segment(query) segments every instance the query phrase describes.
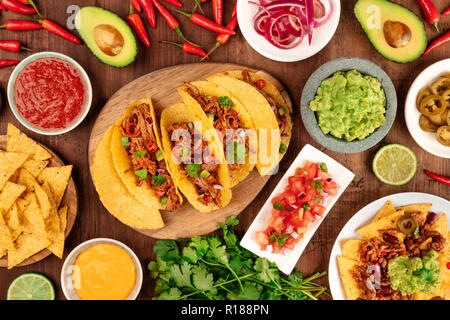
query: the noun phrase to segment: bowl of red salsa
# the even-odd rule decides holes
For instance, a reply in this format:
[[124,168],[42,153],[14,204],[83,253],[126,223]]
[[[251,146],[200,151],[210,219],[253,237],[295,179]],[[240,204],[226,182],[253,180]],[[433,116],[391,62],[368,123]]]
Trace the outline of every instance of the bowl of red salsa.
[[54,52],[39,52],[28,57],[18,64],[11,75],[8,84],[8,98],[10,106],[16,118],[28,129],[44,135],[56,135],[66,133],[77,127],[84,119],[88,113],[92,102],[92,87],[88,76],[84,69],[73,59],[65,55]]

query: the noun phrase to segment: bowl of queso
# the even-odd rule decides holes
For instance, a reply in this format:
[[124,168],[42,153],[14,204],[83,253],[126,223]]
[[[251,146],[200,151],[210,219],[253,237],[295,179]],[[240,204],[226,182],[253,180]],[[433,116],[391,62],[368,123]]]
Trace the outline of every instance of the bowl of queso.
[[112,239],[104,238],[100,238],[87,241],[81,244],[71,252],[64,263],[61,274],[61,282],[63,293],[68,300],[135,300],[139,293],[142,285],[143,274],[141,265],[138,258],[130,248],[121,242]]
[[30,130],[43,135],[56,135],[69,132],[78,126],[88,114],[92,101],[92,87],[88,76],[84,69],[73,59],[65,55],[54,52],[39,52],[28,57],[18,64],[11,75],[8,84],[8,100],[13,113],[20,123]]

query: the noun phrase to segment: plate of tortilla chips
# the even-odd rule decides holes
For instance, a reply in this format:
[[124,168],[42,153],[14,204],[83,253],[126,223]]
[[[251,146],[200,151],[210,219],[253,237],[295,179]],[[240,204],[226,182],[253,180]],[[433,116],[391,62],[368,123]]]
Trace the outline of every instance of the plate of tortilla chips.
[[450,201],[430,194],[409,192],[387,196],[371,203],[360,210],[349,220],[338,236],[331,253],[329,268],[329,276],[330,290],[335,300],[450,300],[450,271],[448,267],[450,260],[449,215]]
[[195,64],[178,66],[161,70],[138,79],[118,91],[108,102],[100,114],[92,131],[89,152],[91,172],[96,189],[105,208],[121,222],[155,238],[172,238],[189,237],[211,232],[230,215],[239,213],[251,202],[268,180],[269,176],[277,172],[279,162],[287,152],[292,130],[292,104],[289,97],[277,80],[265,73],[233,65],[217,64]]
[[77,193],[75,185],[71,177],[72,165],[65,166],[61,160],[52,152],[27,136],[13,125],[8,123],[7,136],[0,136],[0,267],[6,267],[10,269],[17,266],[24,266],[39,261],[52,254],[62,259],[65,239],[73,226],[77,211]]

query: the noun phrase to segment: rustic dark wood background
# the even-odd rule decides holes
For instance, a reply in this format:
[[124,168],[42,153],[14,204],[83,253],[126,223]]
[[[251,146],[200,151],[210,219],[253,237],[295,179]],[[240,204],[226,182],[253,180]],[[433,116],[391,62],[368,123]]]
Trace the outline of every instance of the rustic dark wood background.
[[[306,274],[327,270],[330,252],[337,235],[349,218],[367,204],[381,197],[399,192],[414,191],[429,193],[450,199],[450,187],[438,183],[428,178],[423,172],[425,168],[450,177],[450,160],[435,157],[421,149],[410,136],[404,120],[403,107],[408,89],[417,75],[425,68],[433,63],[450,56],[450,43],[425,57],[408,64],[399,64],[383,59],[369,42],[353,14],[354,0],[343,0],[339,27],[333,39],[320,53],[304,61],[293,63],[279,63],[265,58],[254,51],[239,33],[224,47],[217,51],[212,59],[217,62],[231,62],[265,70],[277,77],[289,91],[295,106],[293,137],[289,150],[281,165],[280,173],[272,178],[257,198],[239,216],[241,224],[236,228],[241,237],[256,214],[304,144],[309,143],[321,149],[357,174],[354,181],[339,200],[312,239],[298,263],[298,268]],[[15,32],[0,30],[0,40],[17,39],[37,51],[57,51],[71,56],[85,68],[91,78],[94,94],[92,109],[87,118],[77,129],[65,135],[54,137],[39,136],[24,129],[14,117],[5,101],[0,111],[0,133],[5,135],[7,123],[12,122],[31,136],[52,149],[67,163],[74,165],[74,176],[79,192],[80,199],[78,217],[66,244],[65,256],[76,246],[86,240],[99,237],[110,237],[123,242],[131,247],[141,260],[144,270],[144,282],[139,299],[152,299],[154,283],[146,269],[147,263],[156,256],[152,249],[155,241],[122,224],[106,212],[99,200],[89,173],[87,148],[91,129],[98,114],[109,97],[117,90],[129,82],[152,71],[178,64],[198,62],[198,58],[185,54],[178,48],[160,44],[160,40],[180,41],[179,37],[168,27],[159,15],[157,29],[148,28],[153,46],[145,51],[142,45],[136,61],[126,68],[118,69],[103,64],[83,45],[74,45],[43,30],[30,32]],[[299,110],[301,92],[308,77],[325,62],[343,56],[354,56],[366,58],[376,63],[386,71],[394,82],[398,96],[398,113],[393,127],[385,139],[375,147],[363,153],[348,155],[325,150],[312,140],[303,127]],[[413,180],[405,186],[395,187],[385,185],[378,181],[371,170],[371,161],[376,151],[384,144],[400,143],[411,147],[418,157],[419,168]],[[66,10],[69,5],[97,5],[113,11],[125,18],[128,12],[128,0],[36,0],[43,15],[65,26],[67,17]],[[4,300],[9,283],[17,276],[26,272],[39,272],[48,276],[55,283],[58,300],[64,298],[60,285],[60,273],[63,261],[52,255],[39,263],[11,270],[0,269],[0,298]],[[189,39],[210,49],[215,43],[215,34],[192,25],[186,18],[176,15]],[[0,72],[0,87],[4,94],[12,68],[2,68]],[[421,9],[415,0],[395,0],[409,8],[422,17]],[[0,52],[0,59],[23,59],[28,53]],[[9,18],[19,19],[24,17],[10,12],[2,12],[0,19],[0,26]],[[225,22],[229,20],[234,0],[225,0]],[[450,5],[450,0],[436,0],[435,3],[440,13]],[[449,30],[450,17],[443,17],[440,26],[442,30]],[[438,35],[428,24],[426,28],[430,40]],[[194,0],[182,0],[186,8],[192,8]],[[203,6],[207,14],[213,16],[209,2]],[[327,285],[327,278],[323,278],[322,283]],[[162,1],[170,9],[175,8]]]

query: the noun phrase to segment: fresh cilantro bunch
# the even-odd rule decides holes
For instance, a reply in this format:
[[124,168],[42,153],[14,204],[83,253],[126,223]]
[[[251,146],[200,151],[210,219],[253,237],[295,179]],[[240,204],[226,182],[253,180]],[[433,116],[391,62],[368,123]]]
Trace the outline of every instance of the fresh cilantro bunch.
[[225,224],[218,224],[223,233],[222,237],[218,236],[197,236],[190,239],[168,240],[159,240],[153,248],[157,256],[156,261],[151,261],[148,266],[152,277],[156,279],[156,285],[155,289],[158,296],[154,299],[167,300],[197,300],[201,299],[220,300],[279,300],[284,299],[295,300],[316,299],[323,294],[327,294],[327,288],[312,281],[321,277],[326,273],[318,273],[306,279],[297,270],[288,277],[281,275],[275,264],[264,258],[260,258],[238,245],[238,236],[229,228],[235,226],[240,222],[233,216],[227,219]]

